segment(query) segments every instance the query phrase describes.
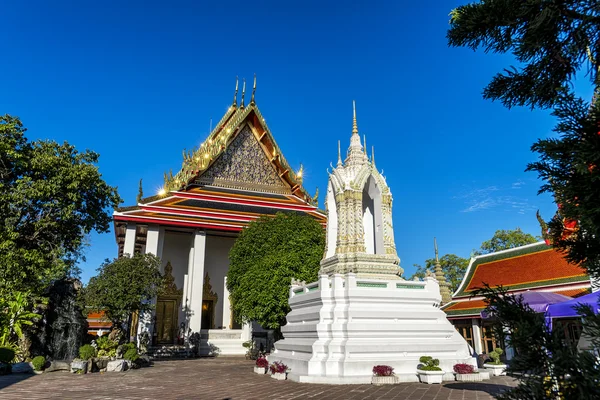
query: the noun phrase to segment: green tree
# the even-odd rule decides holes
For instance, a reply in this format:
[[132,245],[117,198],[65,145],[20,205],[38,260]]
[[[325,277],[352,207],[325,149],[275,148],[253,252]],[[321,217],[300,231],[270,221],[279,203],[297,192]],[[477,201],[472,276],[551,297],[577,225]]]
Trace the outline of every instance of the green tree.
[[479,250],[473,251],[477,255],[486,254],[522,246],[529,244],[535,243],[539,240],[532,235],[524,232],[519,228],[514,229],[516,230],[497,230],[491,239],[483,242]]
[[[567,399],[594,400],[600,398],[600,365],[595,355],[587,351],[579,351],[575,346],[567,345],[563,329],[551,330],[546,324],[544,314],[533,311],[528,305],[523,303],[521,297],[508,295],[504,289],[485,287],[472,294],[484,296],[489,308],[494,314],[494,318],[490,320],[494,327],[496,337],[503,337],[507,344],[514,349],[514,355],[507,367],[507,374],[516,374],[519,378],[518,385],[496,396],[496,398],[505,400],[530,399]],[[583,318],[584,332],[592,338],[592,347],[600,352],[600,314],[596,315],[590,306],[579,306],[577,311]],[[509,336],[504,334],[510,332]]]
[[35,296],[40,294],[52,280],[76,273],[76,262],[82,258],[86,235],[93,231],[108,232],[111,221],[110,208],[117,206],[120,200],[116,190],[104,182],[97,166],[98,154],[90,151],[80,152],[67,143],[59,144],[52,141],[27,141],[25,130],[19,118],[5,115],[0,117],[0,222],[0,297],[9,302],[19,292],[30,292]]
[[83,288],[80,294],[83,304],[91,310],[95,312],[103,311],[107,319],[111,321],[117,326],[128,324],[131,314],[136,311],[142,312],[151,310],[154,306],[149,301],[158,295],[164,281],[159,271],[161,262],[159,258],[152,254],[135,254],[132,258],[127,255],[113,260],[106,260],[98,269],[98,275],[91,278],[87,286]]
[[251,223],[240,234],[229,254],[230,264],[227,276],[227,287],[230,293],[233,311],[238,321],[243,322],[256,321],[265,328],[278,330],[281,325],[285,323],[285,318],[290,309],[288,303],[290,282],[292,278],[310,282],[316,281],[318,277],[319,264],[324,252],[325,236],[323,227],[311,217],[279,213],[274,217],[264,216]]
[[[450,286],[451,293],[455,292],[459,285],[469,264],[469,260],[458,256],[454,254],[446,254],[439,260],[445,277]],[[425,267],[418,264],[414,264],[417,269],[410,279],[417,277],[421,279],[425,278],[428,270],[434,273],[435,262],[434,258],[425,260]]]
[[[538,141],[531,148],[540,155],[539,161],[529,164],[527,170],[536,171],[545,182],[540,191],[552,193],[560,209],[548,224],[542,223],[544,237],[553,242],[554,246],[567,252],[568,261],[582,264],[592,276],[600,277],[600,67],[600,11],[597,0],[483,0],[456,8],[451,12],[450,27],[447,36],[450,45],[501,53],[512,53],[520,66],[507,69],[496,75],[484,90],[484,98],[501,101],[506,107],[525,106],[536,108],[552,108],[559,122],[554,129],[558,136]],[[588,81],[594,94],[590,104],[573,94],[574,79],[579,76],[581,82]]]

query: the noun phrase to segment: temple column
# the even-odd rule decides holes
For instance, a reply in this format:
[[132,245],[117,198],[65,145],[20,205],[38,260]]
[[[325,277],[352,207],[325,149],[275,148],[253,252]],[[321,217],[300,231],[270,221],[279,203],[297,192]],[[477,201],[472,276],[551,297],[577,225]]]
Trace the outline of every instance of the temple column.
[[205,256],[206,244],[206,233],[201,231],[197,231],[194,236],[193,245],[193,260],[192,269],[189,273],[188,281],[191,282],[188,290],[189,312],[190,316],[189,321],[189,327],[192,332],[199,332],[201,329],[202,299]]
[[136,229],[136,224],[128,221],[126,228],[125,240],[124,245],[123,254],[128,254],[129,256],[133,256],[135,252]]
[[481,354],[483,351],[481,333],[481,329],[479,325],[478,319],[474,318],[470,320],[473,322],[472,323],[473,339],[474,346],[474,350],[477,355]]
[[231,309],[230,300],[229,296],[230,296],[229,292],[227,288],[227,276],[224,277],[223,300],[223,315],[222,326],[226,329],[230,329],[231,322]]

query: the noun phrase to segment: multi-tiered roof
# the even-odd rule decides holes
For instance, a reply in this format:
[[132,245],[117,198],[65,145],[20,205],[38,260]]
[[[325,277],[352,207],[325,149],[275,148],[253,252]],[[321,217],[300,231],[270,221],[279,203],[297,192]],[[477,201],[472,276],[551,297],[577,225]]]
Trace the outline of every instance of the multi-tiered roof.
[[256,78],[250,103],[245,105],[245,81],[239,106],[237,81],[233,103],[200,147],[188,152],[184,151],[181,169],[175,175],[171,172],[165,174],[163,188],[157,195],[139,200],[137,205],[119,208],[114,214],[116,236],[121,253],[127,222],[138,222],[136,245],[139,249],[144,243],[147,223],[181,227],[188,227],[212,230],[237,232],[262,215],[273,215],[279,211],[311,215],[325,226],[326,222],[325,213],[317,209],[316,198],[311,197],[302,186],[302,171],[294,172],[285,159],[255,101]]
[[542,242],[475,257],[471,261],[460,286],[452,297],[452,301],[442,308],[449,317],[470,317],[479,316],[481,311],[487,306],[482,297],[473,297],[474,291],[488,283],[492,288],[502,286],[510,293],[520,293],[531,290],[557,293],[572,297],[577,297],[590,292],[590,278],[580,266],[569,263],[560,252]]

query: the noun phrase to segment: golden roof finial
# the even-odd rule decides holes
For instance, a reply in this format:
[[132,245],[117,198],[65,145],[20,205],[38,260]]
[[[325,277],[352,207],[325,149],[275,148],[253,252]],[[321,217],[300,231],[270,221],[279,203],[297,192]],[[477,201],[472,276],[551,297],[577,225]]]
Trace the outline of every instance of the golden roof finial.
[[249,104],[253,105],[255,104],[255,100],[256,82],[256,74],[254,74],[254,78],[253,89],[251,99],[251,103]]
[[246,84],[245,78],[244,77],[243,82],[242,96],[241,103],[241,108],[244,108],[245,104],[244,103],[245,92]]
[[356,112],[355,102],[353,99],[353,126],[352,133],[354,134],[358,134],[358,129],[357,125]]
[[235,92],[232,105],[234,108],[237,107],[237,103],[238,85],[238,76],[236,76],[236,83]]
[[365,156],[367,156],[367,149],[366,134],[364,134],[363,137],[363,145],[364,147],[363,146]]
[[434,244],[435,254],[436,264],[439,263],[439,258],[437,242],[435,236],[434,238]]
[[343,165],[341,155],[341,143],[338,139],[338,159],[337,166],[339,167]]

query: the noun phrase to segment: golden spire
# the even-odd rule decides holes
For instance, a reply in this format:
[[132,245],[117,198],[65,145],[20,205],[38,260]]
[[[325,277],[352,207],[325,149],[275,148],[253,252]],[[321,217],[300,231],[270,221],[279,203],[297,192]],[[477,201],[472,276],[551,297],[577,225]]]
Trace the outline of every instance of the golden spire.
[[442,304],[448,303],[452,300],[449,285],[447,282],[440,263],[436,238],[434,236],[435,261],[434,271],[435,273],[435,277],[438,282],[440,288],[440,292],[442,299]]
[[234,108],[237,107],[237,103],[238,85],[238,76],[236,76],[236,83],[235,92],[232,105]]
[[361,143],[361,139],[358,133],[357,121],[356,114],[356,108],[355,101],[353,101],[353,125],[352,132],[348,154],[346,161],[346,165],[360,165],[364,164],[367,160],[366,154]]
[[338,158],[337,167],[341,167],[343,165],[341,155],[341,143],[338,139]]
[[251,103],[249,104],[253,105],[255,104],[255,100],[256,82],[256,74],[254,74],[254,78],[253,89],[251,99]]
[[245,92],[246,84],[245,78],[244,77],[243,82],[242,96],[241,103],[241,108],[244,108],[245,104],[244,103]]

